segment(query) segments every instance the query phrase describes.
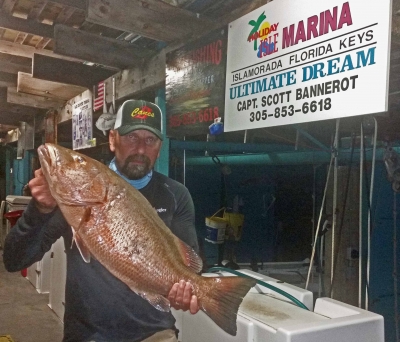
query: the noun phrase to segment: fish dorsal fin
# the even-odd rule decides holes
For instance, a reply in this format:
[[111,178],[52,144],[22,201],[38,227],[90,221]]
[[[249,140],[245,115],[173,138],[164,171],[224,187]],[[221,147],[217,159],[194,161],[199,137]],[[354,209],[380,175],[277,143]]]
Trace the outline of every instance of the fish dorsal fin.
[[198,273],[202,270],[203,264],[202,260],[192,248],[180,239],[176,238],[177,242],[177,245],[182,258],[184,264],[190,269],[196,273]]
[[74,242],[75,242],[80,253],[83,259],[86,263],[90,263],[91,255],[89,250],[83,241],[76,232],[74,228],[72,227],[73,237],[71,248],[72,248]]
[[139,295],[146,300],[154,307],[158,310],[164,312],[169,312],[170,310],[170,303],[168,299],[163,296],[159,294],[153,293],[148,293],[140,292]]

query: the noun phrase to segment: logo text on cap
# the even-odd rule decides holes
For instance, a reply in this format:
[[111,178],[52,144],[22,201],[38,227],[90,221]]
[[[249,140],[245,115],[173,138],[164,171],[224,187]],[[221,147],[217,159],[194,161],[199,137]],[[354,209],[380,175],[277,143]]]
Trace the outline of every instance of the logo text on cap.
[[151,108],[146,106],[142,106],[144,107],[134,109],[131,114],[132,118],[145,119],[148,117],[154,117],[155,115]]

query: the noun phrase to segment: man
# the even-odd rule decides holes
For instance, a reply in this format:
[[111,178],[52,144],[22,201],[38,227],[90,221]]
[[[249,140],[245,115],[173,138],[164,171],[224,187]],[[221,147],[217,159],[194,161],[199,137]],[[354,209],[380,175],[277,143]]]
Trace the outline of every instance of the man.
[[[41,259],[51,246],[60,236],[64,236],[67,258],[67,275],[65,299],[64,332],[64,342],[96,341],[94,342],[177,341],[174,328],[174,319],[171,313],[161,312],[132,291],[123,283],[112,275],[97,261],[93,260],[88,264],[84,262],[75,244],[72,245],[72,232],[55,203],[41,169],[35,171],[35,177],[29,183],[33,199],[22,216],[6,238],[4,252],[4,263],[8,271],[18,271]],[[175,235],[198,251],[197,239],[194,224],[194,205],[188,190],[181,184],[153,170],[153,166],[159,155],[163,137],[161,132],[162,116],[160,108],[154,104],[146,101],[129,100],[124,102],[117,112],[115,125],[109,136],[110,149],[115,155],[109,167],[126,180],[143,194],[157,211],[160,217]],[[195,313],[199,310],[196,297],[191,295],[191,285],[183,281],[173,286],[168,297],[173,308]]]

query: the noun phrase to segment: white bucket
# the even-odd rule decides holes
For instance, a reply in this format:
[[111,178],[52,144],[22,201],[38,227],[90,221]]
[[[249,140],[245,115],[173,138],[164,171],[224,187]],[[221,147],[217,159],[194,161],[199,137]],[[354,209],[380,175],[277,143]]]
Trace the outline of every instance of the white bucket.
[[205,240],[212,243],[217,244],[221,244],[224,242],[225,238],[225,233],[227,226],[228,223],[226,219],[220,217],[216,217],[212,216],[213,217],[206,217],[205,222],[207,230]]

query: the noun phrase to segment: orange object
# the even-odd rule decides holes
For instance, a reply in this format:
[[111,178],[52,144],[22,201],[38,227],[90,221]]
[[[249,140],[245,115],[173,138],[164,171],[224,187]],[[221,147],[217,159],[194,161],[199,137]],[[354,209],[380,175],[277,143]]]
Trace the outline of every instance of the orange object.
[[15,211],[11,211],[4,214],[4,217],[10,222],[11,226],[14,226],[19,218],[22,214],[25,211],[23,210],[17,210]]

